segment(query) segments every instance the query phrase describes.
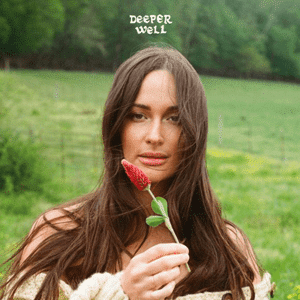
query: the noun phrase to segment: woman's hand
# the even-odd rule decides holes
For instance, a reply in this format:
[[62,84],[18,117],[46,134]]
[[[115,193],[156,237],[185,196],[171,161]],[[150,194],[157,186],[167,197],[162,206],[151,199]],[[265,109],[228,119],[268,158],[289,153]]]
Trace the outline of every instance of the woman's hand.
[[123,273],[121,279],[121,285],[125,294],[132,300],[157,300],[164,299],[172,294],[176,284],[181,280],[189,273],[184,265],[189,261],[188,248],[182,244],[172,243],[155,245],[144,252],[133,257]]

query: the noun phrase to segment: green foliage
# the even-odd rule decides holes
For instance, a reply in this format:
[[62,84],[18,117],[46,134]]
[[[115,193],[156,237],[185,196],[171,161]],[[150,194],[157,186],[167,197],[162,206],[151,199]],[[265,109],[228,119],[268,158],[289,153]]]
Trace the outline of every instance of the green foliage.
[[[172,19],[173,3],[167,0],[148,2],[140,0],[127,1],[121,0],[105,0],[98,3],[98,14],[104,38],[104,46],[106,54],[106,59],[115,70],[121,63],[146,44],[163,42],[171,44],[175,47],[179,47],[180,43],[175,24],[171,24],[165,25],[162,23],[130,23],[130,15],[134,15],[137,16],[165,14],[171,15],[171,21],[175,21]],[[159,33],[162,24],[163,25],[168,34],[138,34],[135,27],[154,26],[157,26]]]
[[[100,23],[99,16],[97,10],[98,1],[90,1],[90,4],[86,6],[84,5],[81,6],[80,14],[79,18],[74,23],[73,19],[73,25],[74,29],[64,32],[65,37],[67,36],[71,36],[73,40],[72,47],[75,47],[81,50],[83,56],[93,54],[98,56],[103,57],[106,52],[103,46],[104,37]],[[72,15],[70,15],[70,19],[72,19]],[[71,47],[71,45],[68,46]]]
[[151,216],[147,218],[146,221],[147,225],[152,226],[150,227],[155,227],[161,224],[165,221],[165,218],[161,216]]
[[235,57],[237,56],[242,46],[249,42],[249,33],[246,28],[246,24],[241,20],[238,19],[234,12],[224,5],[214,9],[214,13],[216,14],[216,26],[215,35],[218,45],[218,55],[223,67],[231,68],[235,66],[236,67]]
[[[138,50],[152,43],[168,43],[182,52],[196,68],[239,74],[240,73],[252,74],[256,73],[273,74],[291,78],[300,78],[300,2],[292,0],[276,1],[255,0],[251,1],[240,0],[224,1],[218,0],[184,1],[158,0],[147,2],[140,0],[77,0],[1,0],[0,5],[0,46],[5,65],[9,65],[9,55],[19,55],[25,52],[41,51],[43,55],[57,58],[52,62],[55,68],[61,63],[66,68],[93,68],[95,60],[95,68],[110,68],[114,70],[125,60]],[[166,14],[171,16],[172,24],[165,25],[166,34],[137,34],[135,27],[156,26],[160,29],[161,24],[130,23],[130,15],[140,16]]]
[[40,157],[40,149],[27,140],[23,140],[20,136],[13,134],[9,129],[3,130],[3,127],[0,132],[0,191],[9,192],[21,192],[25,190],[40,191],[47,179],[45,167],[45,164]]
[[116,68],[123,61],[130,56],[133,49],[138,47],[141,43],[145,43],[146,39],[144,34],[138,35],[130,22],[130,15],[146,15],[146,5],[145,1],[135,0],[128,6],[128,1],[116,0],[106,0],[99,3],[98,9],[99,13],[104,11],[108,12],[99,14],[102,30],[104,35],[106,54],[107,59],[112,62],[113,68]]
[[31,191],[26,191],[28,192],[18,193],[20,194],[6,192],[5,195],[5,201],[0,202],[0,208],[1,212],[2,212],[15,215],[21,215],[25,216],[30,214],[33,207],[37,199],[35,198],[37,198],[35,193]]
[[27,15],[29,11],[28,19],[27,19],[25,24],[26,44],[24,40],[20,46],[22,47],[27,44],[28,49],[33,50],[40,48],[42,46],[51,46],[54,35],[61,30],[64,22],[64,10],[61,4],[60,0],[42,1],[32,0],[27,2]]
[[[247,234],[264,269],[269,271],[278,288],[275,293],[275,298],[284,299],[293,291],[288,285],[291,281],[298,282],[300,266],[298,255],[300,245],[298,237],[300,233],[299,228],[299,216],[300,204],[298,200],[298,188],[300,176],[300,166],[299,161],[282,162],[278,160],[273,160],[266,156],[259,156],[218,148],[208,148],[207,160],[210,182],[223,208],[223,216],[240,226]],[[234,173],[234,177],[230,176],[230,171]]]
[[287,299],[300,299],[300,284],[299,284],[293,287],[293,283],[290,283],[290,286],[294,288],[293,289],[293,292],[287,296]]
[[[245,16],[245,8],[240,10],[236,8],[241,4],[232,7],[224,4],[217,3],[214,5],[201,5],[201,7],[195,7],[191,16],[197,15],[197,20],[194,26],[194,30],[191,32],[189,17],[182,33],[182,40],[185,44],[190,43],[188,46],[189,50],[189,57],[192,63],[195,67],[209,69],[216,69],[225,68],[231,70],[235,70],[244,73],[271,73],[270,64],[264,53],[264,40],[261,38],[257,39],[259,32],[255,26],[251,26],[252,18],[240,18],[237,14]],[[187,41],[186,32],[190,33],[191,37],[190,41]]]
[[236,65],[238,70],[244,73],[261,73],[266,74],[271,73],[271,66],[269,61],[265,56],[260,53],[259,52],[257,48],[251,45],[246,45],[241,47],[237,57],[237,61]]
[[[300,174],[299,97],[300,85],[277,82],[232,79],[207,76],[201,76],[206,92],[209,117],[209,125],[207,165],[211,184],[223,207],[223,216],[240,226],[249,237],[260,262],[265,269],[270,272],[278,287],[274,299],[286,299],[290,295],[296,300],[300,291],[293,290],[299,283],[300,274],[299,255],[300,217],[299,186]],[[8,73],[0,72],[0,100],[5,99],[3,103],[7,109],[7,115],[15,126],[28,131],[28,127],[41,128],[45,131],[59,129],[59,123],[69,121],[72,127],[75,144],[79,139],[73,132],[99,133],[99,117],[113,79],[113,73],[93,73],[54,71],[19,70]],[[61,178],[60,165],[50,173],[55,183],[46,183],[43,191],[25,191],[21,193],[0,193],[0,262],[9,256],[1,252],[10,250],[12,244],[21,240],[28,232],[33,222],[41,213],[58,203],[62,203],[87,193],[95,187],[98,178],[85,160],[83,164],[71,162],[66,165],[66,178],[64,183]],[[284,129],[286,161],[281,160],[280,128]],[[222,145],[219,144],[218,125],[220,114],[224,124]],[[252,129],[251,141],[255,155],[248,153],[249,125]],[[84,109],[97,110],[95,115],[81,114]],[[51,151],[57,154],[60,150],[60,144]],[[32,114],[35,109],[41,115]]]
[[96,17],[93,4],[97,1],[87,0],[79,0],[75,1],[69,0],[61,0],[64,12],[65,21],[62,29],[56,36],[52,48],[58,56],[63,57],[73,56],[76,52],[80,51],[80,56],[84,56],[85,52],[89,53],[95,47],[99,44],[99,38],[101,38],[101,34],[99,28],[99,22]]
[[7,55],[12,55],[21,54],[27,52],[32,52],[38,49],[42,46],[49,46],[54,38],[54,34],[61,29],[64,22],[64,12],[60,0],[12,0],[2,0],[0,3],[0,38],[1,36],[0,43],[1,52]]
[[6,19],[2,16],[0,16],[0,39],[3,43],[7,43],[10,33],[10,29],[11,30],[9,25]]
[[154,212],[163,216],[169,217],[168,216],[168,212],[167,203],[166,199],[165,199],[161,197],[156,197],[156,201],[152,199],[151,206]]
[[295,52],[298,38],[295,25],[290,28],[284,28],[278,25],[272,27],[270,31],[268,42],[268,55],[271,62],[273,71],[278,74],[283,76],[287,76],[300,77],[300,66],[299,57],[297,57]]

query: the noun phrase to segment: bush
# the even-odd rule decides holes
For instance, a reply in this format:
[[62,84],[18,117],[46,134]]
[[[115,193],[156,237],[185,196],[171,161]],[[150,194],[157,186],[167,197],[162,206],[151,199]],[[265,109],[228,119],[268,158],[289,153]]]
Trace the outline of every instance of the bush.
[[241,48],[238,56],[237,57],[237,68],[240,72],[247,73],[259,73],[268,74],[272,72],[271,66],[269,60],[263,55],[259,53],[258,48],[257,50],[254,46],[248,45]]
[[3,194],[2,196],[0,195],[2,201],[0,203],[0,207],[1,213],[8,215],[22,215],[24,216],[32,214],[33,209],[39,204],[40,199],[38,198],[38,194],[35,192],[29,191],[27,191],[22,193],[16,194],[17,193],[10,194],[12,193]]
[[6,130],[0,129],[0,191],[7,192],[21,192],[24,190],[38,191],[42,190],[43,184],[48,180],[47,166],[41,155],[41,147],[34,144],[27,140],[21,138],[19,134],[14,134],[8,129]]
[[300,69],[299,58],[297,50],[297,42],[298,38],[296,29],[295,25],[290,28],[284,28],[280,26],[273,26],[270,32],[267,43],[269,60],[270,60],[273,73],[280,75],[280,76],[300,78]]

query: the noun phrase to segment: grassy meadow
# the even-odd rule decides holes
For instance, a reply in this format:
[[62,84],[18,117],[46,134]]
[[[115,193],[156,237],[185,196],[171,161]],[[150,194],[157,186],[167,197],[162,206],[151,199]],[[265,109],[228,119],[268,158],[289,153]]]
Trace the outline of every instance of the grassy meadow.
[[[224,216],[237,224],[249,237],[259,260],[265,270],[271,273],[272,279],[277,284],[276,299],[298,299],[300,280],[300,220],[299,184],[300,180],[300,118],[300,89],[299,85],[277,82],[231,79],[206,76],[200,76],[206,92],[209,114],[209,138],[207,156],[207,164],[211,183],[222,205]],[[21,132],[31,130],[36,134],[52,131],[62,131],[72,134],[76,143],[76,134],[98,134],[101,125],[100,120],[105,101],[113,80],[113,74],[55,71],[37,71],[19,70],[8,73],[0,72],[0,97],[3,103],[1,108],[6,114],[4,120],[5,126],[9,126]],[[53,176],[43,192],[25,192],[21,194],[0,193],[0,248],[1,262],[9,256],[15,243],[20,241],[27,233],[36,217],[42,212],[58,203],[64,202],[90,191],[96,186],[100,170],[95,170],[91,164],[78,163],[68,159],[66,167],[66,178],[62,181],[59,166],[49,159],[47,171]]]

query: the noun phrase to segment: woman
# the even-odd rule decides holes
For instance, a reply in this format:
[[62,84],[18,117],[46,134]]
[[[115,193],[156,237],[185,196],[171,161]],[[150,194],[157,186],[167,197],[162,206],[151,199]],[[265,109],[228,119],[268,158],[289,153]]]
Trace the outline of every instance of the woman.
[[[139,52],[123,63],[116,72],[113,84],[106,103],[102,127],[105,167],[100,186],[96,191],[67,204],[62,205],[43,214],[35,223],[23,244],[13,257],[14,261],[10,271],[11,276],[6,286],[10,299],[17,290],[15,298],[40,299],[61,299],[70,297],[74,299],[161,299],[255,299],[266,299],[270,287],[269,274],[262,279],[250,242],[238,227],[221,217],[221,209],[209,183],[205,162],[205,156],[208,128],[208,118],[205,94],[198,75],[188,61],[175,49],[151,47]],[[147,193],[137,190],[128,179],[120,162],[124,158],[144,171],[152,182],[152,190],[155,195],[167,198],[170,219],[177,236],[182,244],[176,244],[164,224],[151,229],[145,222],[146,217],[153,213]],[[185,262],[189,262],[192,272],[187,272]],[[189,294],[197,294],[192,298],[179,297]],[[32,294],[28,298],[28,289]]]

